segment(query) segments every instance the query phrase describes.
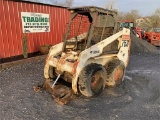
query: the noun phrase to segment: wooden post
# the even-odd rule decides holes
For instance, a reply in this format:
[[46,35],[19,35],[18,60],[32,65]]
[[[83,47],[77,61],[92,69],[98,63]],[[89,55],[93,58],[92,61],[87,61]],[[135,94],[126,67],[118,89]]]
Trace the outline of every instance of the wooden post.
[[27,42],[27,38],[26,33],[23,34],[22,43],[22,50],[24,58],[28,58],[28,51]]

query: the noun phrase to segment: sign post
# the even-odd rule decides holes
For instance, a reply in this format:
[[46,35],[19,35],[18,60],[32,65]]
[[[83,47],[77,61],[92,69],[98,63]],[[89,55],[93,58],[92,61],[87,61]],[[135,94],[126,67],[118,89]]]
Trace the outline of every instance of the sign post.
[[22,42],[22,50],[24,58],[27,58],[28,56],[27,41],[27,37],[25,32],[23,35]]

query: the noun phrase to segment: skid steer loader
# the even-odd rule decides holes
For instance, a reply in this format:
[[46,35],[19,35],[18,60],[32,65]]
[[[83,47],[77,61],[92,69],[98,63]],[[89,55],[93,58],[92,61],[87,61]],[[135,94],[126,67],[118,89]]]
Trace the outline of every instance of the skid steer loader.
[[[121,31],[117,31],[117,14],[116,12],[97,7],[90,6],[92,7],[84,7],[70,8],[71,16],[65,36],[62,42],[56,45],[52,46],[46,59],[46,63],[44,69],[44,75],[45,79],[43,87],[49,91],[56,100],[61,102],[61,104],[66,104],[69,100],[67,99],[73,98],[73,95],[81,93],[83,95],[87,97],[91,97],[96,96],[101,93],[105,86],[115,86],[119,84],[123,81],[126,67],[128,65],[130,49],[130,30],[125,28]],[[64,87],[59,87],[59,83],[58,85],[57,82],[61,78],[71,84],[72,88]]]

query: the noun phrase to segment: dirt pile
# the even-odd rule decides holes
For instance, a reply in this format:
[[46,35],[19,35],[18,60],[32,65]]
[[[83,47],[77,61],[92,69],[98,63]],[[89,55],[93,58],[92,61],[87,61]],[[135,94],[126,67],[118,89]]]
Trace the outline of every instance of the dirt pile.
[[132,34],[131,35],[131,54],[144,54],[148,53],[155,54],[153,53],[158,54],[159,52],[157,48],[146,41],[139,38]]

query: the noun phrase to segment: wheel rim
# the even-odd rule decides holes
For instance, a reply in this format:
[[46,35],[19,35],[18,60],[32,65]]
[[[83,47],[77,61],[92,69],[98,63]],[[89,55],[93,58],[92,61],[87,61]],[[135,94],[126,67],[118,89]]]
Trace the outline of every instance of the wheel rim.
[[91,83],[91,90],[96,93],[97,92],[102,88],[103,84],[103,78],[101,72],[100,73],[99,71],[95,73],[92,78]]
[[120,66],[118,66],[115,71],[114,74],[114,80],[116,83],[121,81],[123,76],[124,72],[123,68]]

